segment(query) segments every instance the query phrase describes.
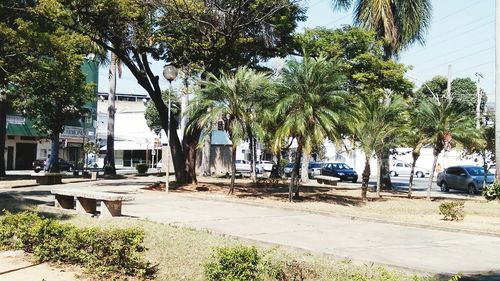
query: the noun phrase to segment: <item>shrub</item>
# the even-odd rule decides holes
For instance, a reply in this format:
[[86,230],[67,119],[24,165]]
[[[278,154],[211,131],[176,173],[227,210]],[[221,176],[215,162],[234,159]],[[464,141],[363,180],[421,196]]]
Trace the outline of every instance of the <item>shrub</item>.
[[204,273],[207,280],[227,281],[244,280],[261,280],[260,276],[262,275],[261,262],[261,258],[255,246],[250,247],[239,245],[237,246],[216,248],[215,251],[208,262],[204,265]]
[[491,185],[486,185],[488,186],[484,187],[482,193],[484,197],[488,200],[493,200],[500,199],[500,184],[499,182],[495,182]]
[[134,228],[120,229],[79,228],[73,225],[63,224],[52,219],[42,218],[31,212],[25,212],[14,214],[7,212],[5,216],[0,219],[0,247],[4,249],[20,249],[33,254],[38,261],[57,261],[82,265],[92,272],[104,275],[111,273],[119,273],[129,275],[147,276],[154,274],[154,268],[144,258],[142,254],[146,249],[142,246],[144,235],[143,231]]
[[456,221],[463,220],[464,216],[464,202],[452,201],[450,202],[444,202],[440,204],[439,209],[439,213],[444,216],[443,217],[444,220],[449,220]]
[[149,167],[148,165],[144,163],[139,163],[141,164],[136,164],[136,168],[139,174],[145,174],[147,171]]

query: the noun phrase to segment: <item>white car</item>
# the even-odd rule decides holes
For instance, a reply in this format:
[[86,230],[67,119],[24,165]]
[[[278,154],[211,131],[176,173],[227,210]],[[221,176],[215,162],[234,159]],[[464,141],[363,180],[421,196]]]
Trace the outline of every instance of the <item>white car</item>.
[[256,172],[259,173],[267,172],[271,172],[273,167],[273,163],[270,161],[257,161],[256,166]]
[[[390,175],[394,177],[399,176],[409,176],[411,172],[412,165],[411,164],[400,161],[396,161],[391,165],[390,170]],[[415,166],[414,172],[415,176],[421,178],[430,176],[430,171],[424,168],[416,167]]]
[[250,173],[251,171],[251,166],[249,162],[250,161],[244,160],[236,160],[236,172],[243,173]]

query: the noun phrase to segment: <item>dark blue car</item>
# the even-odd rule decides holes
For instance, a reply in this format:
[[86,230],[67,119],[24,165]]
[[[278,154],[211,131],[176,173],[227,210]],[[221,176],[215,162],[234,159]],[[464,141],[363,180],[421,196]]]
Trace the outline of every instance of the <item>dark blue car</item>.
[[354,183],[356,183],[358,179],[358,174],[350,167],[347,164],[339,162],[333,162],[331,163],[326,163],[321,170],[321,175],[336,177],[340,178],[343,181],[350,181]]

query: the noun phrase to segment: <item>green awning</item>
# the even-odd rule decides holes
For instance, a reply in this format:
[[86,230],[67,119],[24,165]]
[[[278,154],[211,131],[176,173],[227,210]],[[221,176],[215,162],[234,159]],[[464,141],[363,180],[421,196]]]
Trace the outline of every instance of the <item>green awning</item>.
[[33,127],[31,122],[28,121],[23,124],[15,124],[9,123],[7,127],[7,135],[13,135],[22,136],[35,137],[39,136],[37,130]]

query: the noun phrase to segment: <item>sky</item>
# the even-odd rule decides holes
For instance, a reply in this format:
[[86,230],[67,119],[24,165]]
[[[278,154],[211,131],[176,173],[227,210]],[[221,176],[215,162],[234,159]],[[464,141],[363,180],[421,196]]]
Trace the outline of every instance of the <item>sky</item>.
[[[417,43],[400,54],[399,62],[413,67],[408,73],[408,77],[418,86],[437,75],[448,76],[448,65],[452,64],[452,79],[466,77],[476,80],[476,73],[481,73],[483,77],[480,82],[480,86],[486,91],[489,103],[494,102],[494,81],[495,49],[494,32],[495,0],[432,0],[433,9],[432,22],[426,38],[425,46]],[[342,12],[331,10],[331,0],[310,0],[302,2],[307,9],[307,21],[299,23],[298,31],[308,28],[321,26],[331,28],[338,28],[344,25],[352,24],[352,11]],[[145,90],[140,87],[133,75],[125,68],[122,78],[117,81],[117,93],[123,93],[146,94]],[[99,74],[99,92],[108,92],[107,69],[103,68]],[[163,62],[154,62],[151,66],[153,71],[162,77]],[[168,88],[168,82],[161,78],[160,87]],[[178,85],[174,80],[174,88]]]

